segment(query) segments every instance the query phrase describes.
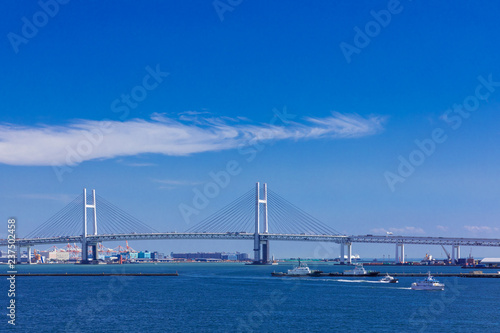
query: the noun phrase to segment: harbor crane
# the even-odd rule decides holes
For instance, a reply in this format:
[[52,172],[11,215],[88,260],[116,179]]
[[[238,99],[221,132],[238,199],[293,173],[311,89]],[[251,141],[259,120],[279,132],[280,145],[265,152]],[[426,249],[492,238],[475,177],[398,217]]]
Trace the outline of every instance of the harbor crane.
[[451,256],[450,254],[442,244],[441,246],[446,254],[447,256],[447,263],[449,264],[451,261]]

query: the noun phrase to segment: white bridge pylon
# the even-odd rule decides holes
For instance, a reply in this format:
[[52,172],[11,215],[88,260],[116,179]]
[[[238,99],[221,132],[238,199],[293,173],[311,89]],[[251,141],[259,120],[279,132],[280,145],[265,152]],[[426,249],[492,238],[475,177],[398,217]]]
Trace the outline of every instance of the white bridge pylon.
[[[268,211],[267,188],[267,183],[263,183],[263,197],[261,198],[260,188],[260,184],[258,181],[256,184],[256,191],[255,214],[255,222],[254,245],[254,263],[260,263],[264,264],[268,263],[269,259],[269,240],[260,240],[260,205],[263,204],[263,221],[264,227],[263,233],[266,234],[268,233]],[[262,257],[260,256],[262,251]]]
[[88,262],[88,247],[92,246],[93,253],[94,257],[94,261],[98,259],[97,253],[97,242],[87,242],[87,236],[89,236],[88,231],[88,209],[93,209],[93,235],[97,237],[97,223],[96,200],[95,189],[92,190],[92,203],[90,204],[87,203],[87,192],[85,187],[83,190],[83,211],[84,209],[83,220],[82,247],[82,262],[84,263]]

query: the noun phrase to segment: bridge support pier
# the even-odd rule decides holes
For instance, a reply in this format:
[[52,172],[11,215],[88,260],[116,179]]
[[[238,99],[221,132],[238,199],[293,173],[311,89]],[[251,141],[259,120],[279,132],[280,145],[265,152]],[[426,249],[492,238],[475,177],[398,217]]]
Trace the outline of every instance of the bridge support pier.
[[16,262],[17,264],[21,264],[21,252],[22,254],[21,248],[22,247],[18,246],[16,248]]
[[345,245],[342,241],[342,243],[340,243],[340,264],[343,265],[345,264]]
[[347,245],[347,262],[349,265],[352,264],[352,258],[351,260],[352,252],[352,243],[348,242],[350,243],[345,244]]
[[[394,264],[404,263],[405,262],[405,258],[404,243],[396,243],[395,254]],[[400,251],[398,250],[401,249]]]
[[[346,264],[346,260],[348,265],[352,264],[352,258],[351,260],[352,254],[352,243],[350,242],[342,243],[344,242],[340,243],[340,264],[342,265]],[[347,257],[345,254],[345,247],[347,247]]]
[[458,245],[453,245],[452,248],[451,259],[451,263],[454,265],[458,263],[458,259],[460,258],[460,246]]
[[396,265],[399,261],[399,245],[397,242],[395,248],[395,253],[394,262]]
[[88,261],[88,247],[87,242],[82,242],[81,250],[82,262],[83,263],[87,263]]
[[258,234],[255,234],[254,241],[254,263],[259,263],[260,261],[260,238]]
[[93,244],[91,246],[93,254],[93,260],[95,261],[99,259],[98,252],[98,247],[97,243]]
[[267,240],[263,241],[262,242],[262,263],[265,264],[269,263],[269,241]]
[[31,247],[29,246],[27,246],[27,263],[30,264],[31,264],[32,257],[31,254]]
[[405,252],[404,245],[402,242],[400,246],[401,248],[401,258],[400,262],[404,264],[405,262]]
[[[82,259],[81,263],[84,264],[91,264],[95,262],[99,259],[98,256],[98,244],[100,243],[93,243],[87,242],[84,244],[82,244]],[[93,255],[92,259],[89,258],[89,246],[92,250]]]

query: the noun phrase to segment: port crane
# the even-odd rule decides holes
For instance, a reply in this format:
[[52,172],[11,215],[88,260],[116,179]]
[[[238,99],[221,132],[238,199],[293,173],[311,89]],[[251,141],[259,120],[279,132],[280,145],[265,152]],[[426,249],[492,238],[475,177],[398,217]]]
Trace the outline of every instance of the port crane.
[[450,254],[442,244],[441,246],[446,254],[447,256],[447,262],[448,264],[451,263],[451,256]]
[[127,252],[138,252],[136,251],[128,245],[128,240],[126,240],[126,246]]
[[36,252],[36,249],[34,249],[34,257],[33,259],[35,263],[43,262],[40,254]]

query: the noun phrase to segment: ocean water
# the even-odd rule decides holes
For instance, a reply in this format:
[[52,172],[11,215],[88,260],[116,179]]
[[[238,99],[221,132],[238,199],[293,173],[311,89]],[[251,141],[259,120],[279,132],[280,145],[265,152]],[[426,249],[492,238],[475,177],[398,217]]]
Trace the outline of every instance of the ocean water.
[[[4,277],[0,285],[2,300],[2,321],[0,331],[39,332],[500,332],[500,279],[440,278],[446,285],[445,291],[414,291],[409,288],[415,277],[399,278],[399,284],[383,284],[377,282],[378,278],[277,278],[270,275],[272,271],[285,271],[293,266],[284,263],[277,266],[253,266],[231,263],[191,263],[177,264],[162,264],[112,265],[85,266],[75,265],[17,265],[18,272],[47,273],[102,272],[179,272],[179,277],[156,277],[152,276],[124,277],[92,276],[94,277],[16,277],[16,325],[14,329],[7,322],[8,283]],[[427,267],[370,267],[385,272],[427,272]],[[341,271],[346,268],[329,264],[317,265],[309,264],[311,268],[328,271]],[[432,267],[431,272],[464,272],[459,267]]]

